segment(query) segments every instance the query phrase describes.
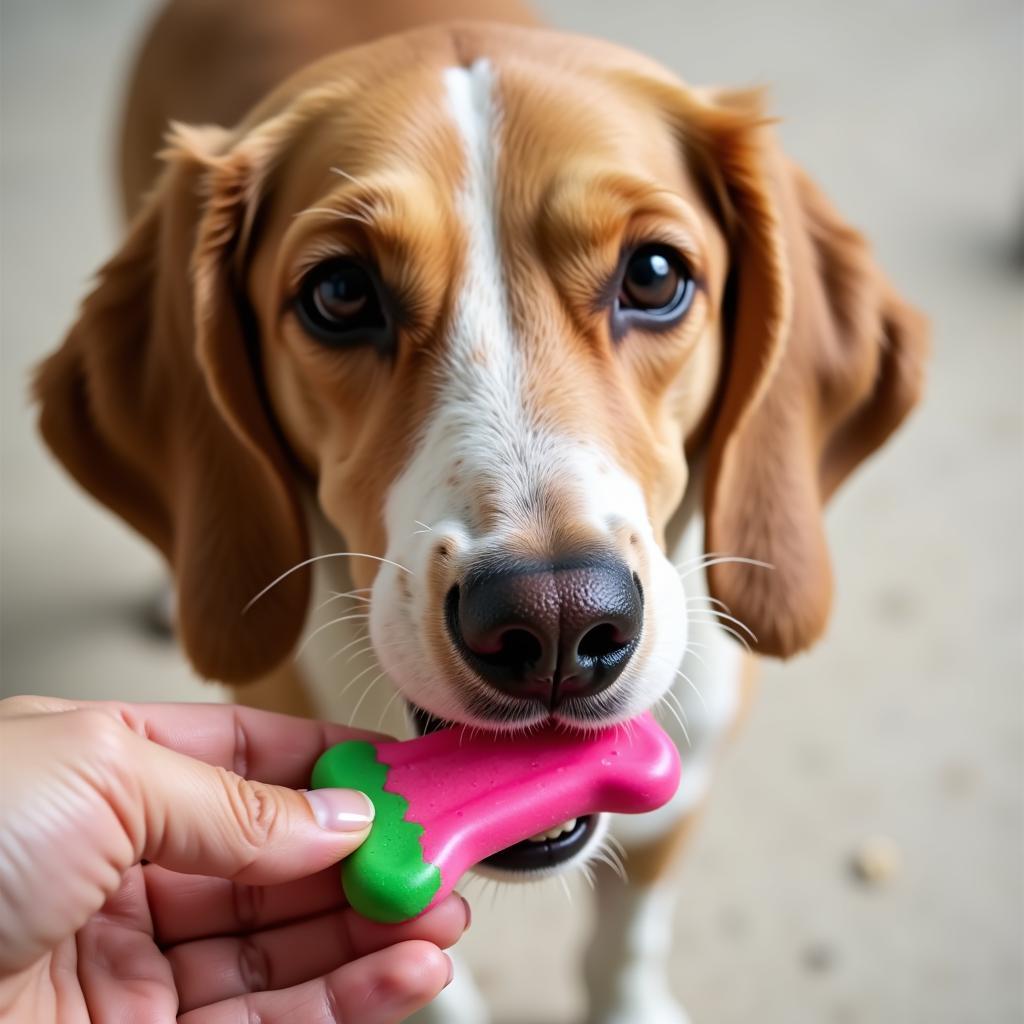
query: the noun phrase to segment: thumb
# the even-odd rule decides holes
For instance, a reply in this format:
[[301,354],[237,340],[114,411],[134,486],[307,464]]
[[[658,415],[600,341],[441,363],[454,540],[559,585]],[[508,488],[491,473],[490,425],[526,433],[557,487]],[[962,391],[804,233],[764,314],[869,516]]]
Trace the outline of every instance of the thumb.
[[231,878],[253,884],[269,884],[305,876],[329,866],[351,853],[367,838],[374,814],[373,803],[361,792],[343,789],[297,791],[248,779],[226,769],[201,762],[151,742],[126,729],[124,766],[131,766],[131,783],[123,788],[114,786],[109,793],[114,811],[129,831],[136,857],[179,872]]
[[144,858],[183,873],[214,875],[260,885],[289,880],[320,871],[353,851],[368,835],[374,809],[364,794],[343,789],[305,793],[244,779],[235,773],[200,762],[141,737],[114,716],[92,709],[15,716],[13,704],[5,702],[0,720],[0,954],[0,971],[17,971],[80,927],[121,885],[124,872]]

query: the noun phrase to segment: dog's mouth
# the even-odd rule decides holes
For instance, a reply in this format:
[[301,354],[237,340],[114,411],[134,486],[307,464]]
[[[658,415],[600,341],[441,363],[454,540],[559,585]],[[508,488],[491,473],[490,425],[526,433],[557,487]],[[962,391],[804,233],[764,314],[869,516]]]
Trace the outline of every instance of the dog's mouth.
[[[518,874],[545,871],[565,865],[579,855],[590,843],[598,827],[599,815],[586,815],[572,819],[496,853],[481,862],[487,868]],[[420,735],[426,735],[446,727],[445,723],[418,706],[409,703],[409,709],[414,726]]]

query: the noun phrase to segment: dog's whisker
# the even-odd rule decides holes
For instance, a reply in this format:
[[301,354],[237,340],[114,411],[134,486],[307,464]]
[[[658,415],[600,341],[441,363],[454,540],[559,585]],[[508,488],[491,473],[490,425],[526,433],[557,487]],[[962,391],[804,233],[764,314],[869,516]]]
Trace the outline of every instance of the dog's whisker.
[[385,705],[376,723],[376,731],[381,731],[385,719],[396,699],[401,696],[401,692],[396,688],[391,697]]
[[680,574],[680,580],[684,580],[694,573],[717,564],[733,563],[750,565],[771,570],[775,568],[773,564],[750,558],[731,556],[721,556],[710,558]]
[[564,874],[557,875],[557,877],[566,898],[571,907],[573,901],[572,893]]
[[289,568],[261,590],[243,607],[243,615],[267,593],[291,574],[319,561],[331,558],[348,557],[358,557],[367,558],[394,567],[410,575],[414,575],[411,569],[392,560],[382,557],[363,552],[330,552],[311,557]]
[[328,664],[353,646],[359,643],[367,641],[368,637],[368,627],[363,627],[359,635],[354,639],[332,654],[326,659]]
[[608,849],[599,849],[592,854],[591,859],[604,864],[610,868],[623,882],[628,884],[628,880],[624,866],[620,860]]
[[348,725],[351,726],[353,722],[357,719],[358,713],[363,703],[376,684],[386,675],[386,671],[381,671],[375,678],[371,680],[361,695],[348,719]]
[[717,619],[727,621],[733,623],[747,634],[756,643],[758,638],[749,627],[739,619],[722,611],[710,608],[697,609],[698,612],[711,615]]
[[[367,603],[357,603],[359,602],[341,606],[330,608],[330,612],[340,611],[346,614],[350,613],[355,614],[364,613],[368,619],[370,616],[370,605]],[[331,601],[327,601],[313,611],[318,612],[331,603]]]
[[688,605],[694,602],[704,601],[717,606],[726,612],[731,612],[729,606],[722,600],[709,596],[697,594],[686,598],[686,604]]
[[354,679],[350,679],[342,688],[339,692],[337,696],[338,700],[340,701],[352,686],[355,681]]
[[353,614],[339,617],[322,624],[315,629],[302,641],[295,654],[296,660],[300,657],[310,642],[320,633],[330,627],[347,621],[369,619],[368,613],[355,613]]
[[752,653],[750,646],[746,638],[736,630],[716,619],[705,619],[691,618],[689,621],[696,624],[703,625],[716,626],[725,632],[733,636],[745,649],[748,653]]
[[688,643],[684,651],[683,658],[690,656],[697,660],[700,664],[706,668],[709,668],[707,661],[696,651],[691,649],[691,647]]
[[676,670],[676,675],[684,681],[696,695],[700,702],[706,713],[709,711],[708,706],[703,695],[700,690],[688,675],[680,668]]
[[742,556],[735,556],[729,552],[719,551],[703,552],[674,564],[674,568],[681,569],[692,565],[695,563],[710,559],[734,557],[744,557]]
[[628,882],[627,876],[623,860],[626,854],[623,848],[610,831],[606,831],[599,842],[587,858],[586,867],[596,861],[604,864],[610,868],[624,883]]
[[353,683],[364,676],[375,668],[381,667],[375,658],[371,664],[359,672],[351,681]]
[[[365,646],[351,653],[345,662],[346,665],[350,664],[357,657],[362,656],[370,652],[374,651],[377,646],[370,638]],[[392,641],[379,645],[379,650],[382,651],[410,645],[417,643],[416,639],[410,638]],[[362,639],[366,640],[368,639],[365,635]]]
[[353,651],[345,661],[346,666],[352,663],[356,658],[367,654],[374,651],[374,644],[372,640],[368,638],[365,645]]
[[679,726],[683,734],[685,740],[688,747],[692,746],[688,732],[685,724],[673,705],[667,701],[664,694],[655,707],[663,706],[668,709],[675,719]]
[[665,693],[665,698],[675,706],[680,713],[684,721],[689,723],[688,715],[679,698],[671,689]]
[[[313,610],[318,611],[327,605],[342,598],[348,598],[358,602],[371,603],[371,598],[361,595],[355,591],[343,592],[330,591],[330,596],[321,601]],[[364,590],[368,590],[371,588],[360,588]]]

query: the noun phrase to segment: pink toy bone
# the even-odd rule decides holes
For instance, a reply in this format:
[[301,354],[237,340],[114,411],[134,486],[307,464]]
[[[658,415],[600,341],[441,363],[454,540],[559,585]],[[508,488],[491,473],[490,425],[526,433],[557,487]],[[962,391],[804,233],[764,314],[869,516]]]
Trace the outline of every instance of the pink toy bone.
[[653,810],[667,802],[677,789],[681,769],[675,745],[648,713],[626,723],[587,734],[552,725],[528,734],[498,734],[455,728],[443,729],[410,741],[370,743],[357,740],[331,748],[316,763],[313,786],[347,786],[363,789],[375,804],[377,815],[370,837],[342,866],[343,884],[350,903],[364,915],[383,921],[402,921],[418,915],[451,893],[466,870],[498,852],[574,818],[600,812],[637,813]]

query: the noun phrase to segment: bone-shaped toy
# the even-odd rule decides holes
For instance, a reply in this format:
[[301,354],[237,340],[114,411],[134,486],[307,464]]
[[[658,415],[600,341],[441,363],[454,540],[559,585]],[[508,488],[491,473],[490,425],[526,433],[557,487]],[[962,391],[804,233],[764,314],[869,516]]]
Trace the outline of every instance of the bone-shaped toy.
[[674,744],[648,713],[622,725],[606,727],[596,733],[571,732],[557,725],[527,734],[497,734],[448,727],[406,742],[347,741],[328,749],[315,764],[311,786],[361,789],[375,804],[375,820],[368,838],[342,865],[342,884],[350,905],[367,918],[395,924],[418,916],[452,892],[467,868],[504,849],[550,829],[569,819],[599,812],[638,813],[653,810],[667,802],[677,790],[681,763]]

